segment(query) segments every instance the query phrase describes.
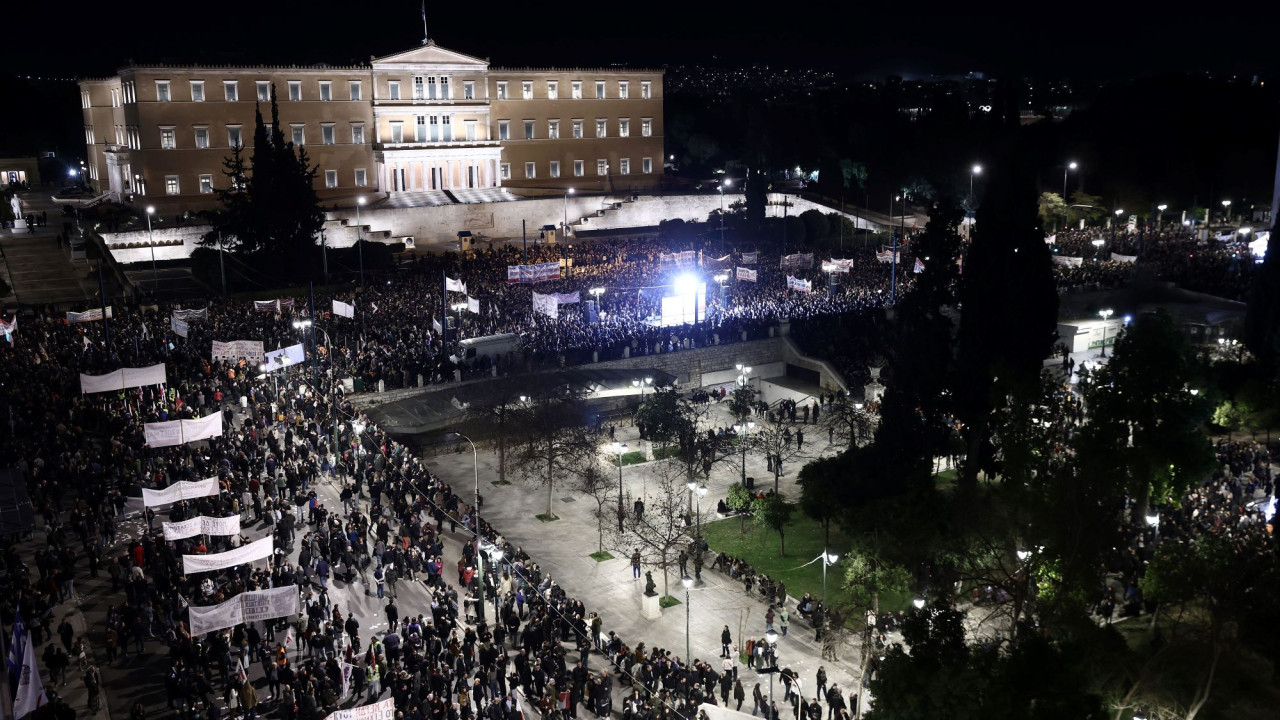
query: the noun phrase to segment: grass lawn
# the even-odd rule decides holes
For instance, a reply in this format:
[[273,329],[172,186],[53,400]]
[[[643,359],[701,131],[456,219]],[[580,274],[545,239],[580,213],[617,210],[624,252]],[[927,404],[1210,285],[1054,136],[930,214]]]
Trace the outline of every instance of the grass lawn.
[[598,562],[606,561],[615,558],[612,554],[606,551],[598,551],[590,554],[591,558]]
[[537,514],[535,517],[543,522],[548,522],[557,521],[560,519],[558,516],[543,514]]
[[[819,556],[823,548],[823,530],[819,523],[797,513],[795,521],[786,527],[786,557],[779,556],[779,539],[778,534],[755,525],[749,517],[745,522],[746,534],[739,532],[740,521],[737,517],[704,524],[703,533],[713,553],[722,550],[751,564],[758,572],[785,583],[789,596],[798,598],[809,592],[815,598],[822,598],[822,562],[805,565]],[[827,603],[839,606],[844,569],[841,561],[827,568]],[[910,604],[910,596],[881,596],[881,611],[905,610]],[[850,546],[848,539],[833,526],[830,550],[843,557]]]
[[[630,451],[622,455],[622,462],[623,466],[647,463],[649,461],[645,452],[641,451]],[[678,445],[666,446],[668,447],[654,448],[653,455],[655,461],[662,460],[678,456],[680,451]],[[613,460],[611,464],[617,466],[617,461]]]

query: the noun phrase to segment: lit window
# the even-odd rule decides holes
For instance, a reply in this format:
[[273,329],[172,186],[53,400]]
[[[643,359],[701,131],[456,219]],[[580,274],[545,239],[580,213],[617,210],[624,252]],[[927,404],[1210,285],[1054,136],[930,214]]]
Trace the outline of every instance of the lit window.
[[256,91],[258,102],[268,102],[270,99],[270,81],[256,81]]
[[170,102],[171,98],[170,81],[156,81],[157,93],[157,102]]
[[213,194],[212,175],[208,174],[203,174],[198,177],[199,183],[199,192],[202,194]]
[[468,142],[473,142],[477,140],[477,125],[475,120],[465,120],[465,137]]
[[391,124],[391,143],[403,143],[403,123],[393,121]]
[[[420,100],[425,99],[425,93],[424,76],[415,76],[413,79],[413,100]],[[434,78],[432,78],[432,82],[433,100],[434,98]]]
[[509,140],[509,121],[505,120],[500,120],[498,123],[498,140]]
[[583,120],[577,119],[572,120],[572,137],[575,139],[579,139],[583,138]]
[[579,81],[575,81],[571,83],[571,95],[572,99],[582,99],[582,83]]
[[648,174],[652,173],[652,158],[647,157],[642,159],[642,174]]
[[237,125],[237,126],[227,126],[228,136],[228,145],[231,147],[237,147],[242,145],[242,127]]
[[364,134],[364,125],[357,123],[352,125],[351,130],[351,142],[358,145],[365,143]]
[[301,81],[288,81],[289,100],[296,102],[302,100]]
[[606,125],[606,120],[602,119],[597,119],[595,123],[596,129],[596,138],[604,138],[607,136]]
[[322,143],[325,145],[335,145],[335,129],[333,125],[322,125]]
[[358,101],[362,100],[362,85],[360,81],[349,81],[348,85],[349,87],[350,101]]
[[604,81],[595,81],[595,95],[596,99],[604,99],[606,96],[605,88],[606,84]]
[[426,116],[415,116],[415,142],[425,142],[427,137],[426,132]]
[[629,95],[629,86],[628,82],[622,81],[618,83],[619,94],[618,95],[619,99],[628,99]]
[[525,165],[525,171],[524,169],[526,179],[534,179],[536,175],[536,164],[533,162],[526,162]]
[[321,101],[332,101],[332,83],[329,81],[319,81],[319,92]]
[[650,137],[652,134],[652,118],[642,118],[641,133],[643,137]]
[[471,81],[466,81],[463,86],[464,90],[464,99],[469,100],[475,99],[475,83]]
[[228,102],[238,102],[238,83],[235,81],[223,81],[224,91],[224,99]]
[[176,136],[174,128],[161,128],[160,133],[161,148],[167,150],[176,148]]
[[440,77],[440,99],[451,99],[451,95],[449,83],[449,77]]
[[549,177],[554,178],[560,178],[560,161],[550,161],[549,166]]
[[500,163],[500,173],[501,179],[506,180],[511,180],[511,169],[509,163]]
[[388,86],[389,100],[400,100],[400,83],[397,81],[389,81]]
[[507,100],[507,90],[508,82],[497,82],[497,100]]
[[630,174],[630,162],[629,158],[621,158],[619,162],[619,174],[626,175]]
[[574,160],[574,177],[581,177],[585,175],[584,160]]
[[198,127],[194,129],[194,137],[195,147],[199,149],[207,149],[209,146],[209,132],[207,127]]
[[641,82],[641,98],[647,100],[651,98],[651,82]]
[[558,81],[547,81],[547,98],[553,100],[558,99]]
[[192,102],[205,102],[205,85],[204,81],[200,80],[198,81],[191,81],[190,85],[191,89],[191,98]]
[[180,189],[178,176],[170,175],[165,176],[165,186],[167,195],[176,195],[180,194]]
[[548,120],[548,138],[554,140],[559,139],[559,125],[560,121],[558,119]]
[[532,120],[526,120],[523,122],[524,130],[524,139],[528,140],[530,139],[534,139],[535,135],[534,127],[536,123]]
[[524,100],[529,100],[533,99],[533,83],[527,81],[522,83],[522,96]]
[[603,176],[608,174],[608,164],[607,160],[603,159],[597,159],[597,175]]
[[328,169],[330,170],[325,170],[325,184],[326,188],[336,188],[338,185],[338,179],[337,170]]
[[367,174],[366,169],[362,168],[354,169],[354,184],[358,187],[364,187],[367,183]]
[[305,128],[302,126],[291,126],[292,143],[296,146],[300,147],[305,145]]
[[623,118],[619,120],[619,137],[629,137],[629,119]]

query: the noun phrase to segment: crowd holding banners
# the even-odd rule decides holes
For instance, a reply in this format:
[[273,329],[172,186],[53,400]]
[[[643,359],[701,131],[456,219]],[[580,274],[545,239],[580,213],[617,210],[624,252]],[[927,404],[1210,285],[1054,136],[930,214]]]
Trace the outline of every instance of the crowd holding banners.
[[178,540],[202,534],[209,535],[238,535],[241,530],[240,518],[238,514],[227,517],[214,517],[200,516],[177,522],[162,522],[163,537],[167,540]]
[[140,368],[124,368],[108,373],[100,375],[80,374],[81,393],[86,394],[120,391],[130,388],[151,385],[162,385],[166,383],[166,372],[164,363],[159,363],[148,367]]

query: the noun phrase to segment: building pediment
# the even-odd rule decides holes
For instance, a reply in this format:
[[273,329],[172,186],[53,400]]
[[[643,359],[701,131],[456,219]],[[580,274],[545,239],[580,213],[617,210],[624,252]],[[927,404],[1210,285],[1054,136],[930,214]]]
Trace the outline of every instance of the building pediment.
[[422,46],[378,58],[374,58],[370,61],[376,69],[382,66],[411,65],[418,66],[422,65],[475,66],[478,70],[488,66],[488,61],[451,50],[435,45],[434,41],[429,41]]

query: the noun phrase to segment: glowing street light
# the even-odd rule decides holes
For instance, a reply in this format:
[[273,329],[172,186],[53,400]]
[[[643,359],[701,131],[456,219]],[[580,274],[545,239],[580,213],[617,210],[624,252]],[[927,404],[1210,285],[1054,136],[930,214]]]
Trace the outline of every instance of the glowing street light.
[[367,202],[365,196],[359,196],[356,203],[358,239],[357,244],[358,248],[359,268],[360,282],[362,291],[365,283],[364,277],[363,258],[363,228],[361,218],[360,208]]
[[617,515],[619,532],[623,531],[623,520],[625,513],[623,502],[623,455],[626,451],[628,446],[624,443],[616,442],[610,443],[610,449],[616,453],[618,459],[619,477],[618,510]]
[[152,291],[154,292],[158,284],[158,273],[157,271],[151,218],[155,213],[155,207],[150,205],[146,207],[146,215],[148,230],[148,234],[150,250],[153,267],[153,284]]
[[1106,339],[1107,321],[1114,312],[1114,309],[1106,308],[1099,311],[1099,315],[1103,320],[1102,332],[1101,357],[1105,357],[1105,347]]
[[1063,189],[1062,196],[1064,203],[1067,201],[1067,185],[1068,171],[1073,171],[1078,169],[1078,163],[1074,161],[1070,161],[1064,168],[1063,183]]

